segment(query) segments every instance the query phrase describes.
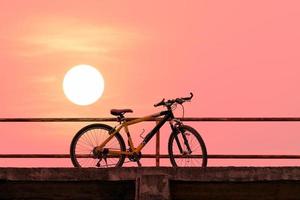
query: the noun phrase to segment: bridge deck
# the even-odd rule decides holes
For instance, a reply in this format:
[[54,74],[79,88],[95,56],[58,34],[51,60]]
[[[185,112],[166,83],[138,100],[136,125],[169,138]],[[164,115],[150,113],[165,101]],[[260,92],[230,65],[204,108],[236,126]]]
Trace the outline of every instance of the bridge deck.
[[86,199],[300,199],[300,167],[220,167],[198,168],[190,168],[148,167],[146,168],[124,168],[96,169],[90,168],[86,169],[70,168],[0,168],[0,199]]

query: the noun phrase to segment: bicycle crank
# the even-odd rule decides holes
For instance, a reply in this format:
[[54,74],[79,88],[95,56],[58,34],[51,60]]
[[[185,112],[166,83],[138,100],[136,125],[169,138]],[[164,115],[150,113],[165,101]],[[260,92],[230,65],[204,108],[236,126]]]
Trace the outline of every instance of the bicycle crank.
[[134,152],[132,155],[128,156],[129,160],[135,162],[139,162],[140,159],[142,155],[141,152],[137,153]]

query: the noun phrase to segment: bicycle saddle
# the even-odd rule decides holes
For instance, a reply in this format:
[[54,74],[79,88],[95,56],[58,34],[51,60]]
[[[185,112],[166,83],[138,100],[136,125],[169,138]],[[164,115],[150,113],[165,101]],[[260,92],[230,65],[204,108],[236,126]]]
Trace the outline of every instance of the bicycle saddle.
[[122,115],[128,112],[132,113],[134,111],[130,109],[111,109],[111,114],[116,116],[121,115]]

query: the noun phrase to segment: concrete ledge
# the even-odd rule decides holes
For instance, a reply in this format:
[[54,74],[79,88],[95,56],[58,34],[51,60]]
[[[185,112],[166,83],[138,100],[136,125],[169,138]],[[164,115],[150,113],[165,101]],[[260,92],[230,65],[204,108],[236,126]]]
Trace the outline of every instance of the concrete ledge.
[[150,167],[148,168],[117,168],[105,169],[83,168],[0,168],[0,199],[93,199],[137,199],[135,200],[156,199],[164,200],[173,199],[238,199],[244,200],[253,199],[275,199],[279,200],[296,199],[300,199],[300,167],[225,167],[191,168]]
[[126,168],[114,168],[106,169],[84,168],[0,168],[0,180],[15,181],[110,181],[133,180],[143,175],[163,175],[167,176],[169,180],[188,181],[215,182],[215,181],[224,182],[233,182],[238,181],[238,182],[261,181],[277,181],[279,180],[300,181],[300,167],[219,167],[197,168],[182,168],[160,167],[159,168],[153,167],[138,168],[132,167]]

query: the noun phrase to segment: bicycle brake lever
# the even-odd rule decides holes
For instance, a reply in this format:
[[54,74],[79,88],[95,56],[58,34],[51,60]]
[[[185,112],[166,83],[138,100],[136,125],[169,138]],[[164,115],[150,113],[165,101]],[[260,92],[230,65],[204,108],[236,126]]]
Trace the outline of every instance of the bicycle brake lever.
[[162,101],[156,104],[154,104],[154,107],[156,107],[160,106],[164,104],[165,99],[163,97]]

